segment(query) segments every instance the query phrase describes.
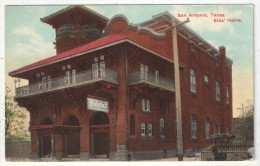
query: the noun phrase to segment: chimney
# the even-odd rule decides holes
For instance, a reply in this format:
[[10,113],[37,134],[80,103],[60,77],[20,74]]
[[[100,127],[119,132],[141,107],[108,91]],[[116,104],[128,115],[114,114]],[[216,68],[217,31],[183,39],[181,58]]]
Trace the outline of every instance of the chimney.
[[224,46],[220,46],[219,49],[221,63],[222,65],[226,65],[226,48]]

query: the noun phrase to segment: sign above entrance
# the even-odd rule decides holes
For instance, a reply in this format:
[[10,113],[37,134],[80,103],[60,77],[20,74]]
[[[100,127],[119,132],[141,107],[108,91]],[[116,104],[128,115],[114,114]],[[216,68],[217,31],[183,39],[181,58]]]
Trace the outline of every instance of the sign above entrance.
[[98,99],[87,97],[87,109],[91,110],[96,111],[108,112],[109,110],[109,105],[108,101]]

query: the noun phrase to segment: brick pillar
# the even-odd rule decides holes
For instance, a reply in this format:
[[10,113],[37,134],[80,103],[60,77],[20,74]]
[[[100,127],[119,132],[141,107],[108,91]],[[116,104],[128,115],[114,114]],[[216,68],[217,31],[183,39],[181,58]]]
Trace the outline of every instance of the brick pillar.
[[221,128],[221,132],[225,133],[231,130],[232,117],[232,111],[230,112],[231,111],[227,109],[226,97],[226,93],[227,79],[227,73],[226,56],[226,48],[224,46],[220,46],[222,47],[219,47],[221,68],[221,82],[220,87],[222,106],[222,118],[221,122],[222,122]]
[[38,151],[38,138],[36,130],[31,130],[31,148],[30,159],[37,159],[39,158]]
[[118,77],[119,81],[118,96],[118,104],[119,102],[117,113],[117,120],[116,125],[117,123],[116,136],[116,152],[114,158],[114,160],[118,160],[123,161],[127,160],[128,153],[127,142],[127,106],[127,100],[128,96],[127,89],[127,52],[125,49],[120,51],[118,58]]
[[80,159],[83,160],[89,160],[89,138],[90,140],[89,133],[89,124],[85,125],[86,124],[82,125],[81,124],[80,137]]
[[63,134],[54,134],[56,135],[52,135],[52,141],[55,141],[51,144],[54,144],[51,146],[54,146],[54,153],[57,160],[61,160],[63,156]]

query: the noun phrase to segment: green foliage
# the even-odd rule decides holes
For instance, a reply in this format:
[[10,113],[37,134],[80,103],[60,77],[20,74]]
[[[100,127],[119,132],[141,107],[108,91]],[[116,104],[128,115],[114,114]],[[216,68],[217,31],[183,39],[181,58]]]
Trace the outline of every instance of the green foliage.
[[241,133],[245,140],[246,141],[253,141],[254,139],[254,107],[252,106],[247,112],[245,115],[244,119],[243,117],[242,133]]
[[28,137],[25,122],[25,118],[27,117],[26,113],[19,108],[17,104],[14,100],[14,98],[11,94],[11,92],[10,88],[6,86],[5,95],[5,136],[7,140],[11,140],[13,139],[15,140],[26,139],[24,138]]

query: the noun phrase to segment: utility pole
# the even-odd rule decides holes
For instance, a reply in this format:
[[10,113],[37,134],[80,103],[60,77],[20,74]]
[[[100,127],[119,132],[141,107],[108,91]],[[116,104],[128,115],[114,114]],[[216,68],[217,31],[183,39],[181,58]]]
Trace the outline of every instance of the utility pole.
[[[171,27],[172,32],[173,44],[173,52],[174,68],[175,86],[175,90],[176,108],[176,123],[177,141],[177,147],[178,161],[183,161],[183,146],[182,127],[182,118],[181,101],[180,82],[179,63],[178,47],[177,38],[177,27],[190,21],[189,20],[187,17],[187,20],[179,23],[178,24]],[[172,24],[174,21],[175,20],[172,20]]]

